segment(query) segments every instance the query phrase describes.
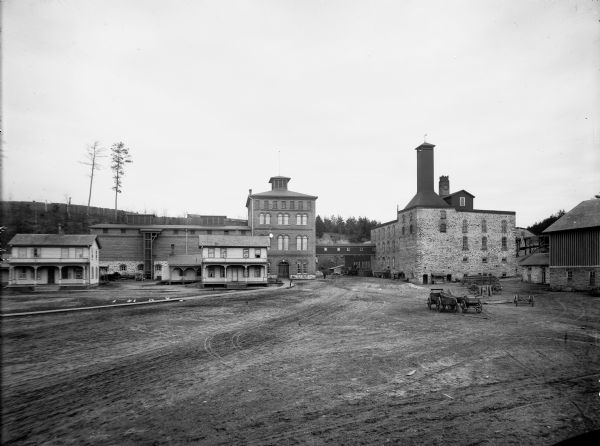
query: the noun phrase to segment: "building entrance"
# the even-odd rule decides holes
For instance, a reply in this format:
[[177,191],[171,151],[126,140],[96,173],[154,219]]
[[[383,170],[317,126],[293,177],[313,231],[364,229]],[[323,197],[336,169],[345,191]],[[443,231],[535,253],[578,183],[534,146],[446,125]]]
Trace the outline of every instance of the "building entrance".
[[283,278],[289,278],[289,263],[285,261],[283,261],[278,264],[278,277]]

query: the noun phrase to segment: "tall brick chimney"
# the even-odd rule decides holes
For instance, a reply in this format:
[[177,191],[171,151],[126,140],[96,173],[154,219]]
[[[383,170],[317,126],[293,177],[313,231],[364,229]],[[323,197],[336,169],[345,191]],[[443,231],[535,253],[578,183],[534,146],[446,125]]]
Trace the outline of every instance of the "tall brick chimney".
[[448,207],[448,204],[437,195],[434,190],[434,155],[433,150],[435,145],[425,142],[415,149],[417,152],[417,193],[404,209],[415,207]]
[[439,194],[441,197],[445,196],[450,195],[450,193],[449,176],[440,176],[439,179]]

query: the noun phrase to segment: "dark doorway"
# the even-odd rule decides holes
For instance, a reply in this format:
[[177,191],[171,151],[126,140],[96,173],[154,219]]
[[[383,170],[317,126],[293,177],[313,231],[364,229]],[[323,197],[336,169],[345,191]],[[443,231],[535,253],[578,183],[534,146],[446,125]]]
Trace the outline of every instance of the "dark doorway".
[[289,263],[285,261],[283,261],[278,264],[278,277],[285,278],[289,278]]
[[55,284],[55,269],[51,267],[48,267],[47,270],[47,283],[50,284]]
[[429,275],[425,274],[423,276],[423,284],[428,284],[428,276]]
[[448,274],[446,277],[446,281],[449,282],[451,282],[452,277],[451,274]]

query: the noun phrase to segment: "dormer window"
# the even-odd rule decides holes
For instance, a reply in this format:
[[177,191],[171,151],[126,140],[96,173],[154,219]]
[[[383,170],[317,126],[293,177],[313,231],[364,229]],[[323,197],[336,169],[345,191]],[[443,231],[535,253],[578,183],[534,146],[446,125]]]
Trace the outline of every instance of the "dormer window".
[[462,195],[459,199],[459,203],[460,207],[464,207],[466,204],[466,198],[463,196]]

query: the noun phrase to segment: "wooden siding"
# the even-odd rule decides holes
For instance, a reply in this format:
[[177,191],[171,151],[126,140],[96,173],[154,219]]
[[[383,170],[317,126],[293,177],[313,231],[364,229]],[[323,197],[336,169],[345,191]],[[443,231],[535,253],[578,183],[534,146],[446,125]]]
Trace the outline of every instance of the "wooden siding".
[[595,266],[600,265],[600,228],[591,228],[593,229],[565,231],[550,234],[550,266]]

